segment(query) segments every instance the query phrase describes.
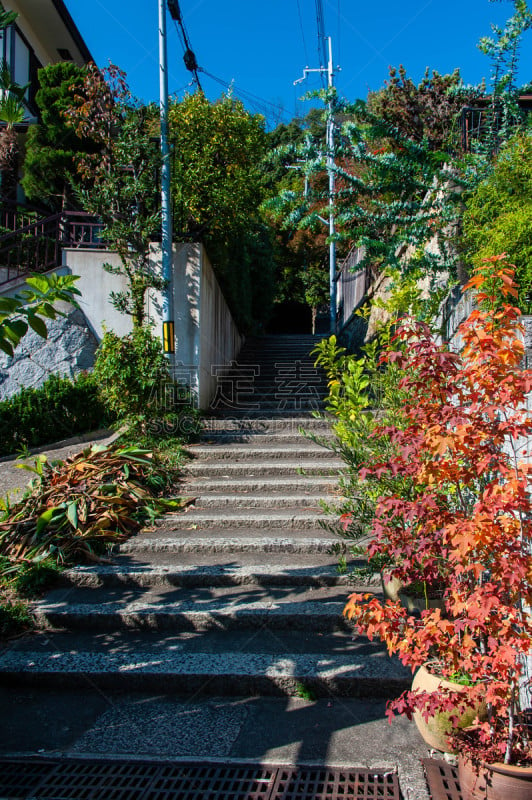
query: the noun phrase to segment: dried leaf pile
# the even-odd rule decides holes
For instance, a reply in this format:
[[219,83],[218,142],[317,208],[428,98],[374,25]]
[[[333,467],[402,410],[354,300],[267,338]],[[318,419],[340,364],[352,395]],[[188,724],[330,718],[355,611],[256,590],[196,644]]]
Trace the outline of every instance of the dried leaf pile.
[[0,511],[0,561],[9,569],[18,564],[36,563],[51,557],[61,565],[86,560],[97,560],[112,544],[121,542],[144,525],[167,511],[182,508],[183,500],[166,500],[159,496],[165,484],[164,476],[153,466],[153,453],[138,448],[114,446],[107,447],[93,446],[63,462],[50,463],[41,455],[33,467],[21,465],[36,475],[23,499],[12,505],[5,501]]

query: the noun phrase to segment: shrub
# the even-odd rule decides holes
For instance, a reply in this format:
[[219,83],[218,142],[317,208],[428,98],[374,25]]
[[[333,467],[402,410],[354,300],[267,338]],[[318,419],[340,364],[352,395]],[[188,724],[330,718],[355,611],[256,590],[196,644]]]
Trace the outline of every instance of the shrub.
[[106,332],[98,350],[93,376],[99,387],[99,396],[109,410],[119,419],[133,419],[152,420],[163,414],[173,406],[172,385],[167,363],[159,341],[153,334],[149,327],[138,327],[126,336],[120,337],[112,331]]
[[74,380],[53,374],[39,389],[25,388],[18,394],[0,403],[0,454],[5,455],[14,453],[26,447],[33,447],[52,442],[72,435],[89,431],[108,425],[113,419],[98,397],[97,387],[92,375],[81,372]]
[[467,201],[463,222],[465,254],[469,263],[477,267],[493,252],[506,252],[508,259],[515,267],[519,294],[517,305],[524,314],[532,314],[532,132],[517,134],[500,153],[492,174],[479,186]]

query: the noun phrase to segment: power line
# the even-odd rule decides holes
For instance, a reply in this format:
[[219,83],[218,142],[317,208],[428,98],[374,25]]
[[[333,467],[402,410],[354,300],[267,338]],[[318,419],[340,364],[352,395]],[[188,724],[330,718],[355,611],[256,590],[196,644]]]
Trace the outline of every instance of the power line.
[[237,87],[233,82],[229,82],[215,75],[200,67],[197,68],[200,72],[226,89],[231,90],[244,101],[253,107],[266,117],[271,118],[275,118],[275,121],[282,117],[287,117],[286,112],[279,106],[244,89]]
[[203,92],[198,75],[198,66],[195,54],[191,46],[190,39],[188,35],[179,5],[178,0],[168,0],[168,8],[178,35],[184,50],[184,54],[183,58],[186,69],[192,73],[198,89]]
[[338,62],[341,63],[341,0],[337,0],[337,21],[338,29],[337,33],[338,43]]
[[[322,0],[315,0],[317,25],[318,45],[318,58],[320,67],[325,68],[327,64],[327,55],[324,18],[323,5]],[[320,73],[323,88],[325,86],[324,73]]]
[[299,20],[300,25],[304,51],[306,62],[308,64],[310,63],[307,49],[303,23],[302,15],[301,11],[300,0],[297,0],[297,5]]

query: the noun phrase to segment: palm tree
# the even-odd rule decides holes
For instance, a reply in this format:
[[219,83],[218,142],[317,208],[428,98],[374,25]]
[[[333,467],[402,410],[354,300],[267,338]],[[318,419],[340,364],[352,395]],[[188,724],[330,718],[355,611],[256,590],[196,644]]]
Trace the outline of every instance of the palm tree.
[[[8,191],[7,187],[11,181],[16,180],[16,167],[18,147],[15,126],[23,121],[25,113],[24,96],[29,85],[21,86],[12,79],[10,68],[4,59],[0,65],[0,174],[2,178],[2,193],[5,197]],[[0,11],[0,29],[4,29],[15,20],[17,15],[11,12]]]

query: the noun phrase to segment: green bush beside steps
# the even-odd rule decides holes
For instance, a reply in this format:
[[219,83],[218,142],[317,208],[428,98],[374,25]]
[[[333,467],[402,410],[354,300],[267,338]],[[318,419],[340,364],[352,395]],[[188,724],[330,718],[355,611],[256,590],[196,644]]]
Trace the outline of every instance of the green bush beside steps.
[[17,395],[0,402],[0,456],[10,455],[25,449],[39,446],[110,425],[115,420],[99,398],[96,382],[90,373],[80,373],[74,380],[54,374],[39,388],[24,388]]

